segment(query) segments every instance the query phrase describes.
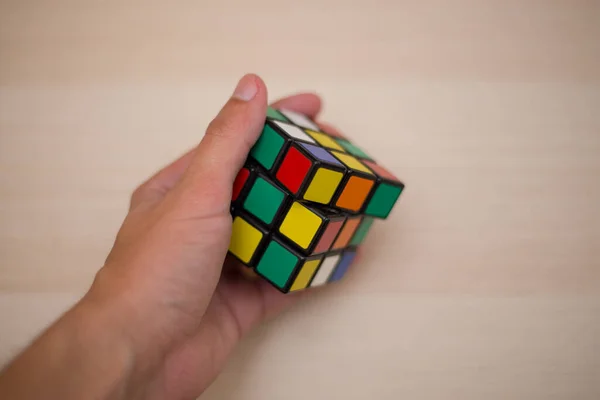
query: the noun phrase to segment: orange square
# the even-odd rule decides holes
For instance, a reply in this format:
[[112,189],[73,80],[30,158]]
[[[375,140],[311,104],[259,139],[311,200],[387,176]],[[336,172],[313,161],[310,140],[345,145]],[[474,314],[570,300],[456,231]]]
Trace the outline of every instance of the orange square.
[[354,217],[348,218],[346,222],[336,240],[331,250],[335,250],[343,248],[347,246],[350,240],[353,236],[361,221],[362,217]]
[[336,206],[353,211],[359,211],[361,208],[374,184],[373,180],[363,178],[356,176],[351,176],[336,202]]

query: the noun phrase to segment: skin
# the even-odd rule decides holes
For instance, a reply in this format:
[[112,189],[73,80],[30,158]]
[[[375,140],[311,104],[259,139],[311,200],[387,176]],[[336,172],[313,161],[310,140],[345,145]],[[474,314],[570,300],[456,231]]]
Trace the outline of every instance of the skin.
[[[257,75],[247,75],[242,78],[232,96],[209,125],[200,144],[154,175],[134,191],[129,210],[111,251],[86,295],[9,364],[0,375],[0,399],[194,399],[208,387],[222,369],[235,346],[254,326],[290,306],[307,293],[283,295],[261,280],[244,277],[237,270],[239,266],[226,256],[231,232],[231,218],[229,207],[233,182],[249,151],[261,132],[267,105],[267,87]],[[275,102],[272,106],[292,109],[316,119],[322,102],[315,94],[302,93]],[[337,132],[332,127],[321,125],[332,132]]]

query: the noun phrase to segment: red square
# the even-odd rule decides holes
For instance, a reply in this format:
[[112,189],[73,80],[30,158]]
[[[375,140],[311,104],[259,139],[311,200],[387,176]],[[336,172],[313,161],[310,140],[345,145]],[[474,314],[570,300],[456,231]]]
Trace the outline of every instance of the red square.
[[276,178],[293,193],[296,195],[304,180],[312,165],[311,161],[299,151],[299,150],[292,146],[287,152],[276,174]]
[[247,180],[250,174],[249,170],[246,168],[242,168],[239,172],[235,179],[233,186],[232,193],[232,201],[235,201],[239,195]]

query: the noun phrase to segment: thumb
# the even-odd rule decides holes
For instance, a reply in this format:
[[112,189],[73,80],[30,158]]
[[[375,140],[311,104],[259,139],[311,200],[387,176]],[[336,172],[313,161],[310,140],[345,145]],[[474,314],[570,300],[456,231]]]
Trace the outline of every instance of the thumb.
[[231,196],[232,185],[237,174],[242,167],[252,147],[258,138],[265,123],[267,104],[267,90],[263,81],[256,75],[248,74],[241,79],[236,87],[232,96],[209,125],[181,182],[183,192],[189,192],[197,201],[202,199],[203,207],[209,207],[213,212],[222,211],[220,208],[228,209]]

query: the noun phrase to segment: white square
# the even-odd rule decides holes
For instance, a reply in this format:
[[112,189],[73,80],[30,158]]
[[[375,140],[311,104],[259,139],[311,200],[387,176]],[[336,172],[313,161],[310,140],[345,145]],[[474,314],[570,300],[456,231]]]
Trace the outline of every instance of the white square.
[[311,287],[318,286],[325,284],[328,280],[331,274],[335,267],[338,263],[340,259],[340,254],[332,256],[326,257],[321,264],[321,265],[313,280],[310,285]]
[[308,118],[304,115],[293,111],[287,110],[279,110],[282,114],[295,124],[302,127],[316,131],[320,130],[318,126]]
[[290,137],[307,142],[315,144],[315,140],[307,134],[301,129],[295,126],[278,121],[271,121],[274,123],[288,134]]

